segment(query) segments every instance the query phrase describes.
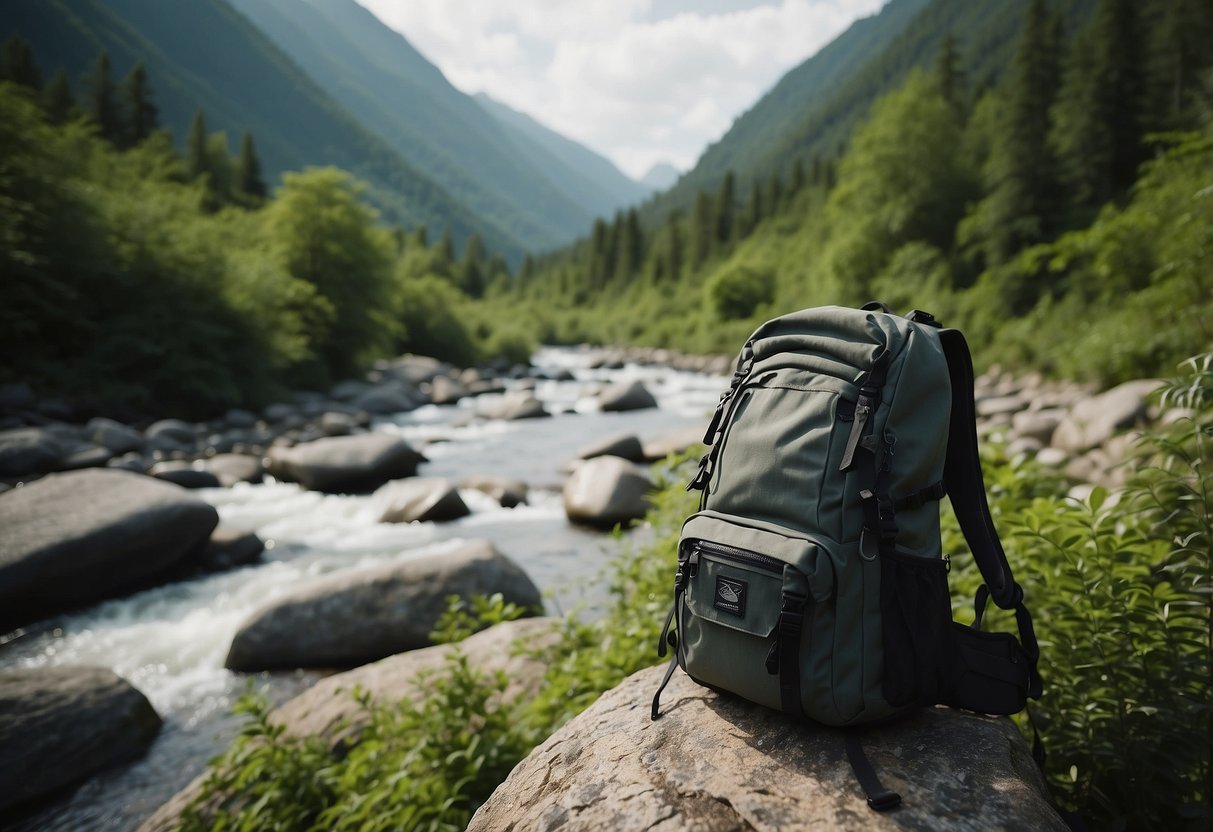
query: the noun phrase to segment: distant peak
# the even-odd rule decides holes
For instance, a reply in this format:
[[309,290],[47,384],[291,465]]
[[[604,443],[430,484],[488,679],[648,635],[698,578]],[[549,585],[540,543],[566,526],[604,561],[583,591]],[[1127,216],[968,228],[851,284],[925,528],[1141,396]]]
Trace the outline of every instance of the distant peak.
[[661,191],[672,187],[679,179],[681,172],[669,162],[662,161],[654,164],[650,168],[639,181],[644,185],[655,190]]

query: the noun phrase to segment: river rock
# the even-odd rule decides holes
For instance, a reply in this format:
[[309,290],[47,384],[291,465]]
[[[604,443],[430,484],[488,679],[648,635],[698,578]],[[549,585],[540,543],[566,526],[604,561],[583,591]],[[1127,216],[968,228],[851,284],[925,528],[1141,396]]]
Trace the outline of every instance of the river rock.
[[514,480],[502,477],[482,476],[465,477],[459,484],[460,488],[477,490],[487,494],[497,501],[503,508],[512,508],[526,503],[529,490],[527,484],[520,480]]
[[190,462],[184,461],[165,461],[154,464],[149,472],[151,476],[177,485],[187,489],[213,488],[222,486],[216,474]]
[[65,452],[59,463],[58,470],[67,471],[106,466],[114,454],[106,448],[86,442],[79,442],[71,444],[65,444]]
[[563,500],[567,518],[576,523],[607,529],[642,518],[648,510],[649,504],[647,493],[651,487],[651,482],[645,470],[626,460],[611,456],[602,456],[587,460],[570,476],[563,489]]
[[397,383],[392,383],[378,386],[356,397],[352,403],[353,407],[371,414],[382,415],[390,415],[398,413],[412,411],[424,403],[424,398],[420,392]]
[[103,417],[96,417],[89,421],[86,427],[86,433],[92,442],[106,448],[116,455],[142,451],[144,444],[144,438],[137,430],[120,422]]
[[354,493],[371,491],[390,480],[413,476],[418,465],[426,459],[401,438],[380,431],[356,436],[323,438],[290,447],[272,447],[267,455],[267,471],[277,479],[299,483],[311,490]]
[[601,391],[598,397],[601,410],[607,412],[627,411],[657,407],[657,403],[655,398],[641,382],[636,381],[629,383],[622,383],[609,385]]
[[1126,382],[1103,393],[1084,400],[1075,405],[1057,427],[1052,436],[1051,445],[1071,453],[1079,453],[1101,444],[1111,438],[1115,431],[1129,427],[1143,420],[1146,414],[1150,394],[1159,388],[1160,381],[1149,379]]
[[259,559],[265,549],[264,541],[254,533],[236,529],[217,528],[198,554],[192,560],[197,570],[204,572],[217,572],[226,571],[255,562]]
[[1049,444],[1057,427],[1065,416],[1065,411],[1058,408],[1050,408],[1039,410],[1026,410],[1015,413],[1012,419],[1012,427],[1017,436],[1036,440],[1043,445]]
[[195,438],[195,432],[192,425],[180,419],[166,419],[155,422],[145,430],[145,435],[150,441],[163,437],[170,439],[178,444],[188,446],[193,445]]
[[585,460],[601,456],[614,456],[635,462],[645,462],[645,454],[641,442],[637,436],[625,433],[616,435],[590,444],[580,449],[576,455],[578,459]]
[[39,427],[23,427],[0,431],[0,476],[11,477],[46,473],[58,469],[64,452],[63,446],[47,428]]
[[263,417],[269,422],[274,423],[284,423],[293,420],[299,419],[300,415],[298,408],[293,405],[285,403],[273,403],[264,408],[262,412]]
[[[531,618],[500,623],[454,645],[436,645],[393,656],[345,672],[328,676],[272,712],[271,721],[284,727],[287,734],[297,736],[317,736],[337,748],[354,746],[368,715],[351,694],[357,687],[377,703],[393,703],[419,695],[423,681],[443,672],[447,658],[457,646],[477,673],[487,675],[503,672],[509,681],[503,697],[493,704],[497,707],[533,697],[538,692],[547,666],[541,651],[555,644],[560,636],[557,620],[549,618]],[[182,811],[200,794],[205,772],[160,808],[139,828],[139,832],[171,832],[178,827]],[[201,808],[204,815],[218,807],[217,801]]]
[[387,483],[374,494],[376,502],[385,502],[386,507],[378,522],[388,523],[431,522],[445,522],[469,515],[470,511],[454,486],[444,478],[412,478]]
[[258,610],[236,633],[225,664],[231,670],[251,672],[270,669],[306,667],[350,667],[432,644],[429,635],[447,606],[447,596],[501,593],[506,601],[531,609],[541,609],[540,591],[514,562],[496,551],[487,540],[474,540],[453,551],[370,568],[347,570],[323,577]]
[[339,401],[350,402],[372,389],[374,386],[364,381],[354,380],[345,380],[334,385],[329,392],[331,398]]
[[448,371],[449,366],[434,358],[426,356],[417,356],[409,355],[390,360],[377,361],[374,366],[374,374],[381,378],[399,380],[414,386],[431,381],[438,375],[444,374]]
[[0,594],[0,632],[83,604],[115,596],[166,571],[208,538],[219,520],[215,509],[179,487],[147,476],[109,469],[90,470],[50,475],[4,496],[0,503]]
[[657,666],[634,674],[541,744],[517,766],[473,816],[467,832],[555,829],[578,832],[617,828],[765,832],[814,829],[895,830],[1064,830],[1068,828],[1050,805],[1045,784],[1022,737],[1009,719],[985,717],[944,708],[929,708],[892,723],[863,731],[862,744],[885,786],[902,794],[902,808],[883,814],[871,811],[846,759],[844,731],[791,721],[784,714],[732,697],[718,696],[678,672],[663,696],[663,717],[650,722],[648,702],[664,671]]
[[516,420],[547,417],[550,415],[543,405],[532,393],[525,391],[516,391],[507,394],[499,401],[485,410],[483,414],[488,418],[506,420]]
[[143,754],[159,731],[161,720],[142,693],[107,668],[65,666],[0,671],[0,813],[84,780],[99,771],[131,760]]
[[664,459],[671,454],[679,454],[695,448],[699,454],[704,450],[703,440],[706,424],[706,418],[704,426],[694,426],[685,428],[666,434],[644,443],[644,452],[646,461],[653,462]]
[[431,402],[436,405],[449,405],[454,404],[468,395],[468,390],[459,380],[443,375],[439,375],[434,378],[430,385],[429,393]]

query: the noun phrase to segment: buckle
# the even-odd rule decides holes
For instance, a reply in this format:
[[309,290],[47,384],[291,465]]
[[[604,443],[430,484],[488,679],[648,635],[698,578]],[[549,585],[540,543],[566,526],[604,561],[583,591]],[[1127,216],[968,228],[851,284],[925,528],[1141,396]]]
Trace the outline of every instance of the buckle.
[[879,812],[888,811],[901,805],[901,796],[896,792],[885,791],[880,794],[868,797],[867,802],[868,806],[872,809]]

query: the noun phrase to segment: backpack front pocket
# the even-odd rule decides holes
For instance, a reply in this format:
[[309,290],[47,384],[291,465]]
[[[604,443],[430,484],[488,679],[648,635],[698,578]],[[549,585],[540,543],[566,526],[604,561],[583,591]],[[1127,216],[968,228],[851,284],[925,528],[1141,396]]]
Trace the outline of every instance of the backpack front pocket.
[[[772,708],[782,709],[780,663],[793,651],[798,662],[808,640],[808,628],[801,626],[812,604],[827,600],[832,592],[832,568],[824,551],[813,541],[764,523],[744,525],[707,512],[692,516],[685,525],[679,555],[688,574],[680,631],[683,668],[695,679],[708,687],[729,691]],[[796,605],[795,632],[791,635],[789,605]]]

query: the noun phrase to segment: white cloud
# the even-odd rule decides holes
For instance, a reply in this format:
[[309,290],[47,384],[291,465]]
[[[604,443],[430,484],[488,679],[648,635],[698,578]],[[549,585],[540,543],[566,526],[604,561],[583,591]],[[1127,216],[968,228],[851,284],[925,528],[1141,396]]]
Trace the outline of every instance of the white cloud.
[[885,0],[785,0],[712,2],[713,11],[680,11],[666,17],[654,11],[652,0],[510,0],[359,0],[436,64],[454,85],[469,93],[482,91],[608,156],[628,174],[639,177],[654,163],[665,160],[684,170],[690,168],[708,143],[716,140],[788,70],[836,37],[856,18],[876,12]]

